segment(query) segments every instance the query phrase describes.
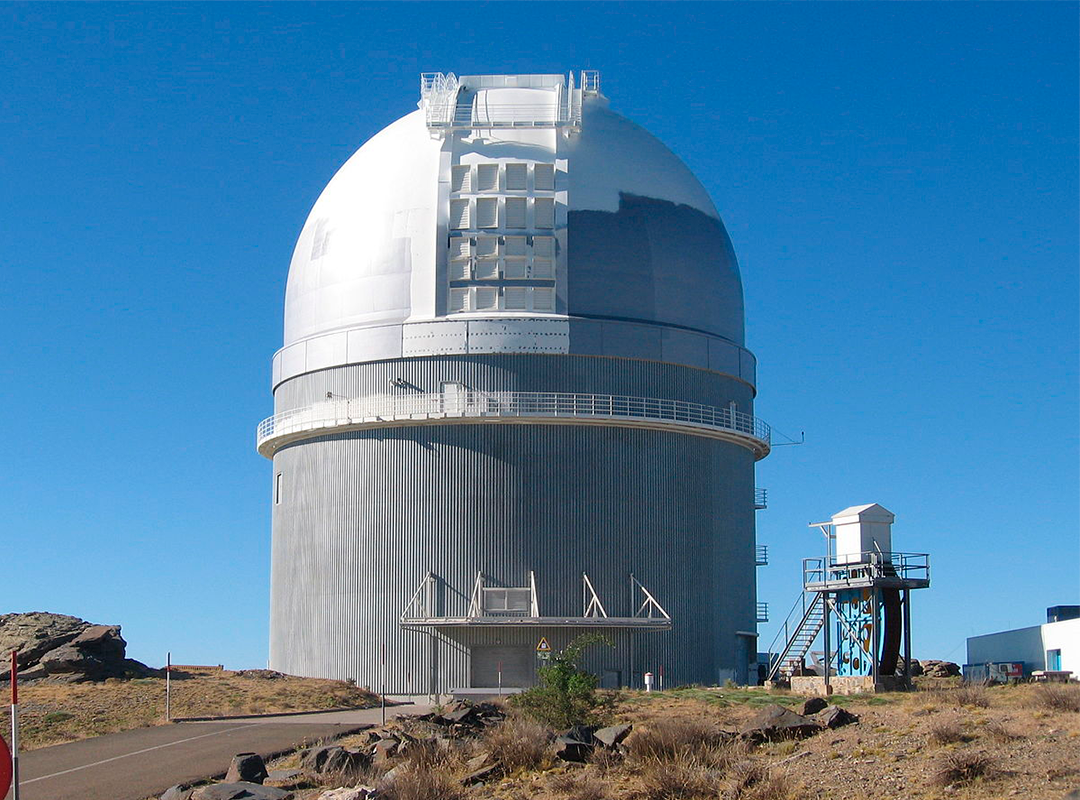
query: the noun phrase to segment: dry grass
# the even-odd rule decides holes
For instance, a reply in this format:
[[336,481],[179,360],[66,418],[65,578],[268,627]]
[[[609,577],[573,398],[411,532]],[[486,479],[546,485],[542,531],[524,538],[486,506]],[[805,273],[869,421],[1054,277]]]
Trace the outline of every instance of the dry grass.
[[511,716],[485,733],[485,745],[501,762],[507,771],[512,772],[522,769],[536,769],[550,762],[551,752],[552,733],[547,727],[524,716]]
[[[112,679],[99,683],[57,684],[39,682],[20,687],[20,744],[25,750],[119,731],[165,723],[165,681],[156,677],[131,680]],[[234,715],[350,707],[369,707],[375,704],[375,695],[342,681],[285,677],[275,679],[242,675],[229,671],[190,672],[186,677],[175,676],[172,682],[172,712],[174,717]],[[0,730],[9,727],[7,707],[0,710]]]
[[460,781],[447,766],[440,766],[422,768],[414,764],[399,767],[390,780],[383,780],[378,785],[378,795],[381,800],[463,800],[468,795]]
[[996,772],[993,766],[993,760],[985,754],[976,752],[956,752],[945,755],[933,776],[933,783],[941,787],[970,784],[980,779],[989,779],[995,776]]
[[998,742],[1004,743],[1014,741],[1023,737],[1019,734],[1015,733],[1007,726],[1003,720],[997,719],[988,721],[983,729],[986,735],[990,738]]
[[777,773],[758,763],[747,761],[737,765],[732,769],[727,793],[723,796],[729,800],[796,800],[803,796],[785,775]]
[[639,774],[641,786],[638,796],[641,800],[683,800],[691,798],[715,797],[719,794],[724,773],[705,764],[692,754],[684,753],[664,760],[652,759],[641,765]]
[[988,684],[980,682],[964,682],[950,691],[953,701],[959,706],[965,706],[981,708],[988,708],[990,704],[990,694],[988,690]]
[[972,738],[965,733],[959,719],[948,717],[931,722],[927,729],[928,739],[934,744],[945,745],[968,741]]
[[635,730],[625,742],[630,758],[637,762],[672,762],[689,756],[704,765],[715,768],[727,768],[741,749],[730,735],[711,722],[698,719],[667,718],[654,721],[647,726]]
[[567,800],[605,800],[609,797],[605,783],[594,775],[585,774],[580,773],[565,773],[555,776],[550,782],[550,788]]
[[1034,687],[1033,696],[1034,706],[1043,708],[1053,711],[1062,711],[1076,713],[1080,713],[1080,684],[1063,684],[1047,683]]

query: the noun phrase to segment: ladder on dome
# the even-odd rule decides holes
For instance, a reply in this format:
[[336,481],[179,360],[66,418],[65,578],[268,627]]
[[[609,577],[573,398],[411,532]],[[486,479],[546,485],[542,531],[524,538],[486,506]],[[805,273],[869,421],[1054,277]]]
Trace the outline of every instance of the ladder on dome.
[[[824,623],[824,605],[821,593],[816,592],[810,593],[804,591],[799,596],[770,646],[770,667],[766,680],[776,680],[778,675],[783,678],[789,678],[801,668],[808,652],[821,631]],[[774,660],[771,656],[782,637],[784,644]],[[807,594],[813,595],[808,601]]]

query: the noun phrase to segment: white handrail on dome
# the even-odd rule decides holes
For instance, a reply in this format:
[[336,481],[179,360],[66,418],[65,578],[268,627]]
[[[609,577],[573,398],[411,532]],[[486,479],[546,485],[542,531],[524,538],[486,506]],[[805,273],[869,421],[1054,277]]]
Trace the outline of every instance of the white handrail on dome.
[[336,431],[449,422],[530,422],[542,424],[557,421],[582,424],[612,424],[635,427],[674,428],[686,433],[729,440],[752,450],[759,459],[767,455],[771,447],[771,429],[765,422],[748,414],[731,409],[683,401],[615,395],[554,392],[485,392],[466,390],[452,393],[421,393],[329,400],[280,413],[263,420],[257,427],[257,449],[264,456],[271,457],[276,449],[287,443]]

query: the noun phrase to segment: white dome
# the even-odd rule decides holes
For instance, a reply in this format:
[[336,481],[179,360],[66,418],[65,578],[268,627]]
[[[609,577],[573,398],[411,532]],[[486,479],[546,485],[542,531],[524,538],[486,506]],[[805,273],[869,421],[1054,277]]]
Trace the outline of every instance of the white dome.
[[[376,337],[409,336],[389,329],[451,321],[497,320],[505,326],[553,324],[587,320],[631,323],[721,338],[737,346],[743,342],[742,292],[736,259],[725,229],[707,192],[684,164],[653,135],[609,109],[605,98],[577,90],[579,117],[570,124],[557,124],[568,91],[561,76],[480,76],[455,83],[454,102],[472,116],[467,129],[439,130],[428,105],[394,122],[365,143],[338,171],[316,202],[297,242],[290,267],[285,304],[285,349],[335,333],[357,332],[352,345],[319,343],[318,364],[367,360],[359,350]],[[491,188],[481,185],[492,174],[496,182]],[[313,368],[298,363],[286,372]]]

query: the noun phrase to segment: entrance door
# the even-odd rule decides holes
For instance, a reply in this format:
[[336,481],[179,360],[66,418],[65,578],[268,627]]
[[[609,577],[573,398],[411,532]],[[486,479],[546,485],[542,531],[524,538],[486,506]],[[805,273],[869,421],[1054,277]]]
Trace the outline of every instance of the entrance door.
[[470,649],[470,687],[475,688],[493,688],[499,686],[499,669],[501,663],[502,677],[502,687],[507,688],[525,688],[535,685],[534,650],[526,646],[476,646]]

